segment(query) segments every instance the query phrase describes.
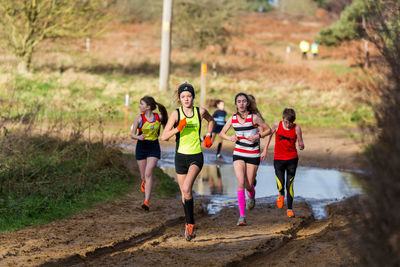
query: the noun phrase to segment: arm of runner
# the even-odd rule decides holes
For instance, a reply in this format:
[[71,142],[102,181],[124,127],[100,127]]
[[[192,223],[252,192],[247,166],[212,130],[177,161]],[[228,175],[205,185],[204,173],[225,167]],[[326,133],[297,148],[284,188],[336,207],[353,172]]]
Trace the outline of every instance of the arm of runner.
[[168,120],[163,132],[161,136],[161,140],[164,141],[168,141],[170,137],[171,137],[180,131],[176,128],[174,128],[174,124],[177,122],[178,118],[178,114],[177,110],[174,110]]
[[204,140],[204,145],[206,148],[210,148],[212,145],[211,137],[213,128],[215,124],[215,122],[213,118],[205,108],[200,108],[200,112],[201,118],[203,118],[207,120],[208,122],[207,134]]
[[205,108],[200,108],[200,114],[202,119],[204,119],[208,121],[208,125],[207,132],[211,137],[211,134],[215,124],[215,122],[213,118]]
[[136,135],[139,125],[142,119],[141,120],[141,115],[137,115],[135,118],[134,122],[131,129],[131,138],[137,140],[144,140],[145,136],[143,133],[140,135]]
[[298,145],[300,150],[304,150],[304,144],[303,140],[302,133],[300,126],[296,125],[296,132],[298,141]]
[[255,115],[253,117],[253,123],[260,128],[261,126],[262,130],[256,135],[250,136],[248,138],[249,141],[254,142],[258,140],[259,139],[264,138],[264,137],[272,134],[272,131],[268,124],[265,123],[259,116]]
[[232,121],[232,115],[225,124],[223,128],[220,133],[220,137],[221,137],[226,140],[234,142],[236,142],[237,138],[237,136],[236,135],[228,136],[227,137],[226,133],[229,129],[231,127]]
[[273,135],[276,132],[279,125],[279,122],[276,122],[272,127],[272,134],[268,135],[266,139],[265,144],[263,151],[260,156],[260,160],[263,161],[266,159],[267,155],[268,148]]

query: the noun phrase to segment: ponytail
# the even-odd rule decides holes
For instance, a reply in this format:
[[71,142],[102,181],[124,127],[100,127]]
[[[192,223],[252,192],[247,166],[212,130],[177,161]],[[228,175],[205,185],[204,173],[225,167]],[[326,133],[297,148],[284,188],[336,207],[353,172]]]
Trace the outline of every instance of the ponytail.
[[158,110],[159,110],[161,114],[161,118],[160,118],[162,126],[165,127],[166,124],[168,120],[168,114],[166,109],[165,106],[157,102],[154,103],[158,106]]
[[248,107],[248,111],[251,113],[255,114],[260,117],[263,121],[265,121],[263,117],[258,109],[256,104],[255,97],[253,95],[249,94],[248,97],[250,103]]

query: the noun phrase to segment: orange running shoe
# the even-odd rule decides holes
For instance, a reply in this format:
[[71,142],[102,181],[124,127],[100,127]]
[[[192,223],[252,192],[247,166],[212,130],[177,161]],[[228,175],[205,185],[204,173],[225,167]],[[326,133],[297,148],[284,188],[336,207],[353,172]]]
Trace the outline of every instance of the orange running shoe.
[[141,191],[144,192],[145,192],[145,188],[146,182],[144,181],[142,181],[141,186]]
[[295,217],[293,210],[289,209],[287,211],[287,215],[289,218],[294,217]]
[[194,224],[186,224],[185,227],[185,237],[186,241],[190,241],[196,237],[196,234],[194,228]]
[[149,202],[146,200],[145,200],[142,205],[141,207],[146,211],[149,211]]
[[276,203],[277,207],[280,209],[283,207],[284,203],[284,196],[279,195],[278,198],[277,202]]

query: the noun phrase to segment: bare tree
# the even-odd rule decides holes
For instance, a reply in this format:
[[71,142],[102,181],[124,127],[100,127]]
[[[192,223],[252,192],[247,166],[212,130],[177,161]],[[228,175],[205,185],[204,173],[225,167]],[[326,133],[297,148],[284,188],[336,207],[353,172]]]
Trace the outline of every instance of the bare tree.
[[107,17],[107,1],[103,0],[0,0],[0,42],[1,46],[14,55],[20,60],[20,66],[25,70],[29,70],[31,65],[32,55],[37,45],[42,41],[46,39],[65,37],[77,37],[90,36],[103,25]]

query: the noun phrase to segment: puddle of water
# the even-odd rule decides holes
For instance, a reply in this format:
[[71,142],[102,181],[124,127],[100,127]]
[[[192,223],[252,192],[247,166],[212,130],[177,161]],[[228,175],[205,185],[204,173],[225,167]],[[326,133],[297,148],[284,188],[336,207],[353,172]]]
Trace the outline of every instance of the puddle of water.
[[[294,183],[295,202],[303,199],[309,203],[316,219],[321,219],[326,217],[325,207],[329,204],[349,197],[360,193],[361,190],[357,183],[353,173],[310,167],[298,166]],[[237,183],[232,165],[232,157],[226,155],[220,160],[215,158],[215,154],[204,153],[205,165],[194,183],[193,190],[199,195],[212,196],[208,209],[210,213],[215,214],[225,206],[233,206],[237,205],[236,197],[237,187]],[[257,174],[256,198],[267,198],[274,203],[277,193],[275,175],[273,166],[269,164],[261,164]],[[174,163],[174,147],[162,148],[162,157],[158,165],[170,176],[176,178]]]

